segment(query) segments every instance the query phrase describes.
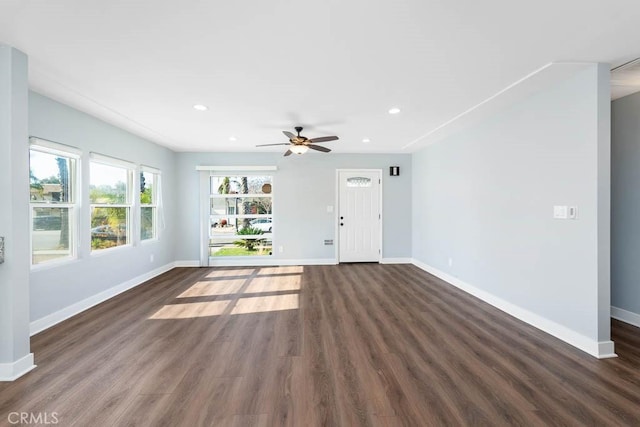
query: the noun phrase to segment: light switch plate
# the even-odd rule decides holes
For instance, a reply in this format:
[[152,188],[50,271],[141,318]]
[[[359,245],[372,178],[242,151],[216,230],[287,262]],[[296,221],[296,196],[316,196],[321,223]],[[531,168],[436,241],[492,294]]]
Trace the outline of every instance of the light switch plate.
[[554,206],[553,213],[553,218],[556,219],[567,219],[568,217],[568,210],[567,206]]
[[0,237],[0,264],[4,262],[4,237]]

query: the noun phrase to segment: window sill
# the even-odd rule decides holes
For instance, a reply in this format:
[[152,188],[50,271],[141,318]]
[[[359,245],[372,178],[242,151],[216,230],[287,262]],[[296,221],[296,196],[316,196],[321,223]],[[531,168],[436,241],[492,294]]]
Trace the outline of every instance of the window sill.
[[102,249],[92,249],[90,253],[91,258],[92,257],[100,257],[104,255],[133,248],[133,244],[125,244],[127,245],[122,245],[114,247]]
[[35,273],[40,271],[47,270],[54,268],[62,267],[75,264],[81,261],[77,256],[72,258],[66,258],[57,260],[53,260],[37,264],[32,264],[30,267],[30,271]]

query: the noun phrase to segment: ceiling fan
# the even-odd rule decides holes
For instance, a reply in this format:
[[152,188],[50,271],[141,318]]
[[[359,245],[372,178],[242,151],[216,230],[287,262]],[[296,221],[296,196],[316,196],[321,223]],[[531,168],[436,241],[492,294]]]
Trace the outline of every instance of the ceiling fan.
[[336,136],[329,136],[313,138],[310,139],[300,134],[303,129],[304,128],[299,126],[294,128],[297,132],[297,136],[289,131],[282,131],[289,139],[289,143],[265,144],[258,145],[256,147],[285,145],[290,147],[285,153],[284,156],[288,156],[293,153],[300,154],[307,152],[309,148],[318,151],[327,153],[331,151],[330,149],[323,146],[315,145],[317,143],[332,141],[340,139]]

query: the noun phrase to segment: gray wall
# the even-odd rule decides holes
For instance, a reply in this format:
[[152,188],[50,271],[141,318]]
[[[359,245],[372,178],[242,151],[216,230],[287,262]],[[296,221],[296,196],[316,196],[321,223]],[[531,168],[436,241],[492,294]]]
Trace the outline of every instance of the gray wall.
[[[415,259],[545,319],[552,321],[593,341],[609,340],[609,308],[608,253],[599,255],[598,248],[608,248],[608,214],[601,209],[608,209],[608,165],[599,163],[599,154],[608,163],[609,138],[603,134],[609,130],[608,108],[602,109],[602,94],[608,90],[608,67],[594,64],[566,80],[555,84],[507,108],[484,121],[425,148],[413,155],[413,255]],[[578,220],[557,220],[552,217],[554,205],[578,205]]]
[[[28,208],[28,154],[21,143],[27,139],[28,96],[27,65],[27,56],[8,46],[0,44],[0,193],[2,197],[0,204],[0,236],[5,236],[5,262],[0,265],[0,364],[9,367],[15,362],[29,354],[29,241],[23,237],[29,233]],[[11,372],[19,368],[14,366],[6,370],[0,369],[0,377],[11,377],[18,372]]]
[[[30,135],[79,148],[83,151],[82,162],[82,194],[85,199],[80,213],[81,245],[78,260],[65,265],[35,270],[31,274],[31,321],[36,320],[136,277],[174,261],[173,244],[174,240],[176,183],[175,156],[173,152],[36,93],[31,92],[29,100],[29,129]],[[89,182],[89,152],[94,152],[158,168],[162,173],[162,187],[166,228],[161,233],[159,241],[146,243],[135,247],[125,247],[93,255],[90,252],[90,211],[86,198]],[[150,262],[150,254],[154,254],[154,261]]]
[[611,296],[612,306],[640,315],[640,263],[638,259],[640,251],[640,92],[617,100],[612,103],[612,223],[611,232],[612,292]]
[[[179,205],[176,260],[189,261],[199,260],[199,225],[198,174],[195,169],[196,165],[235,166],[258,165],[275,165],[279,168],[274,174],[274,242],[274,246],[284,246],[284,253],[274,252],[274,259],[324,259],[335,258],[334,246],[323,246],[323,239],[335,239],[335,214],[327,213],[327,205],[336,206],[336,169],[355,168],[383,169],[383,258],[411,258],[411,157],[407,154],[332,154],[311,153],[301,156],[293,155],[286,158],[280,153],[177,153],[177,168],[179,176],[178,186],[181,190],[177,196]],[[392,165],[401,167],[401,176],[389,177],[389,169]]]

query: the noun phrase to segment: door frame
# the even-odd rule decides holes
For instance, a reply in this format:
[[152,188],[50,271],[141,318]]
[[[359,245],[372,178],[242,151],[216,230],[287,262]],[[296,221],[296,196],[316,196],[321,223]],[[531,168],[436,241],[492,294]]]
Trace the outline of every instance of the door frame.
[[351,168],[343,168],[341,169],[336,169],[335,180],[335,210],[334,208],[335,217],[334,236],[335,234],[334,249],[335,263],[340,265],[340,232],[339,228],[340,200],[340,172],[377,172],[379,175],[379,210],[380,214],[379,229],[380,252],[377,261],[379,264],[382,260],[383,250],[384,249],[383,232],[383,223],[384,219],[383,204],[383,169]]

